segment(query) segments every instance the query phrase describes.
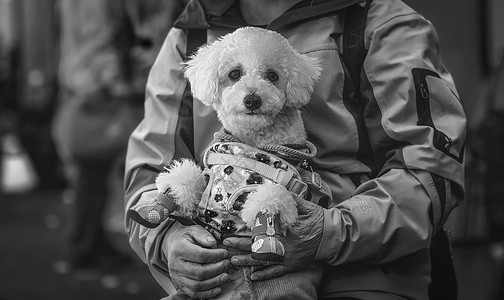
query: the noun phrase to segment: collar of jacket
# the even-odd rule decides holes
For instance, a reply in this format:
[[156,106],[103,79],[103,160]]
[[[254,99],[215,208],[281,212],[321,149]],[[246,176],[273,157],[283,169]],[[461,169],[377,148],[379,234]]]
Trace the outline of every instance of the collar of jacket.
[[[238,0],[222,0],[218,1],[212,0],[191,0],[187,5],[182,13],[174,23],[174,27],[185,29],[234,29],[248,25],[243,19],[239,10],[238,4]],[[357,3],[362,2],[362,0],[301,0],[283,14],[269,24],[266,28],[272,30],[276,30],[284,26],[316,17],[333,13],[336,11],[341,10]]]

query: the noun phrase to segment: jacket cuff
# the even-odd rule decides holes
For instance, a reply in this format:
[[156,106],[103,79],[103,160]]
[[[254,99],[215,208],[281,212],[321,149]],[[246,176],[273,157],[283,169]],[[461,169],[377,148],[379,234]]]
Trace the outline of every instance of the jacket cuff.
[[167,230],[162,238],[162,240],[160,252],[160,258],[163,263],[167,266],[168,262],[164,249],[168,249],[169,243],[171,242],[170,235],[174,232],[180,229],[180,228],[184,226],[178,222],[174,222],[171,227]]
[[[175,293],[176,289],[171,280],[168,268],[167,260],[163,250],[167,248],[167,241],[170,235],[181,226],[178,222],[168,219],[155,228],[146,228],[135,222],[126,218],[127,229],[129,233],[131,248],[138,254],[141,259],[148,267],[154,278],[165,291],[169,294]],[[127,207],[133,204],[147,199],[151,199],[157,192],[157,190],[153,190],[151,186],[147,186],[137,191],[138,196],[135,194],[130,200]]]
[[323,209],[324,213],[323,217],[324,225],[323,229],[322,238],[318,249],[315,258],[316,261],[322,261],[327,262],[334,261],[341,247],[342,241],[342,234],[341,213],[338,209],[334,208],[330,209]]
[[148,259],[148,263],[147,264],[153,276],[163,289],[170,295],[176,293],[176,288],[170,278],[167,258],[164,250],[167,249],[170,235],[182,226],[179,222],[175,222],[169,219],[155,229],[150,229],[148,235],[146,245],[146,251]]

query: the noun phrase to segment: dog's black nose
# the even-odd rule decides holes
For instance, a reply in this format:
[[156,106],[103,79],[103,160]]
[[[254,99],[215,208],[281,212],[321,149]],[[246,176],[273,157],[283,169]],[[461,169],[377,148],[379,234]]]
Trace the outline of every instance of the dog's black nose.
[[260,108],[262,104],[262,100],[261,99],[257,94],[253,93],[252,93],[244,97],[244,104],[246,108],[252,111],[256,110]]

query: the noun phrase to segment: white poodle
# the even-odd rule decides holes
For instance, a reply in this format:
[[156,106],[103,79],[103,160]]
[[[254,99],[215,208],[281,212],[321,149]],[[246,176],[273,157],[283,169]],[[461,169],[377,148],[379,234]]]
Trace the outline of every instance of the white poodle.
[[277,236],[291,229],[297,218],[297,213],[295,197],[306,197],[307,185],[303,183],[298,171],[317,150],[307,140],[300,109],[309,102],[314,85],[322,70],[316,60],[295,51],[284,37],[273,31],[246,26],[208,45],[201,47],[187,63],[185,73],[190,83],[193,96],[205,104],[214,108],[224,129],[215,135],[216,141],[204,154],[204,171],[192,160],[176,161],[155,179],[159,193],[157,198],[148,204],[139,204],[130,211],[129,216],[147,227],[155,227],[170,216],[188,218],[210,230],[219,238],[235,235],[253,236],[252,255],[257,260],[283,261],[285,249]]

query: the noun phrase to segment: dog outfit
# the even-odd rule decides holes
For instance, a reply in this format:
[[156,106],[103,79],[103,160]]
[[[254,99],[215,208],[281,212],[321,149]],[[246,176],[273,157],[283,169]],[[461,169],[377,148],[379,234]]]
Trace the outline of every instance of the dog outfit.
[[[208,181],[198,206],[199,215],[192,219],[177,213],[175,204],[167,191],[161,190],[155,200],[133,206],[127,214],[133,219],[147,227],[156,227],[169,216],[179,221],[185,225],[196,224],[203,226],[220,241],[230,236],[252,237],[255,241],[252,245],[252,257],[258,259],[282,261],[285,250],[283,246],[276,238],[280,235],[279,216],[273,218],[265,213],[259,213],[251,230],[239,215],[250,193],[254,192],[260,185],[273,184],[281,184],[296,197],[307,198],[325,206],[331,199],[330,189],[317,173],[310,169],[308,162],[316,153],[316,148],[308,141],[302,145],[271,145],[261,150],[243,143],[224,130],[214,133],[214,142],[203,155],[204,173]],[[229,271],[231,280],[222,287],[224,300],[227,294],[238,295],[250,294],[253,299],[266,299],[273,294],[286,295],[295,291],[297,297],[314,298],[324,270],[315,264],[277,278],[256,282],[250,280],[250,269],[246,268],[241,272],[235,269]]]
[[[265,218],[257,217],[256,222],[263,221],[263,226],[254,226],[251,233],[244,223],[237,215],[246,200],[246,196],[260,185],[270,183],[283,185],[298,197],[312,197],[315,201],[315,196],[310,196],[309,187],[322,195],[321,203],[328,203],[330,195],[328,188],[324,182],[320,180],[318,188],[313,188],[312,181],[306,174],[310,173],[315,177],[309,168],[307,160],[316,154],[316,149],[309,141],[304,145],[273,145],[264,149],[258,149],[242,143],[225,131],[219,131],[214,135],[215,141],[207,150],[203,159],[204,164],[208,171],[206,174],[211,174],[210,181],[200,203],[200,210],[204,215],[204,220],[211,232],[219,238],[224,238],[229,235],[261,236],[278,234],[278,220],[274,221],[275,226],[266,226]],[[266,299],[273,294],[288,294],[295,290],[299,298],[305,296],[314,297],[322,275],[322,268],[314,265],[305,268],[281,277],[259,282],[252,282],[247,278],[249,270],[244,269],[244,278],[240,280],[241,274],[231,272],[234,283],[232,291],[236,294],[252,293],[254,299]],[[269,246],[265,243],[258,249],[254,249],[255,242],[252,246],[253,253],[269,253],[272,249],[259,249]],[[304,181],[301,174],[305,174]]]
[[[271,184],[279,184],[283,186],[296,197],[308,199],[326,207],[332,198],[329,187],[322,181],[317,173],[310,169],[308,160],[316,155],[316,147],[308,141],[303,145],[271,145],[264,149],[258,149],[243,143],[224,130],[214,134],[215,141],[207,150],[203,157],[204,169],[203,173],[206,177],[207,183],[198,205],[199,215],[192,221],[182,219],[190,217],[177,213],[176,205],[168,195],[169,191],[161,190],[156,198],[149,202],[140,203],[129,210],[128,215],[146,227],[153,228],[171,216],[186,224],[193,221],[211,231],[218,240],[222,240],[229,236],[256,236],[261,235],[274,236],[279,234],[278,218],[261,220],[257,219],[251,233],[245,222],[239,215],[248,195],[262,185]],[[280,255],[284,252],[282,244],[276,244],[283,249],[261,251],[261,248],[268,248],[267,244],[259,239],[253,246],[254,258],[260,259],[261,255],[270,252],[276,252]],[[264,260],[279,260],[274,257],[265,257]],[[276,247],[275,243],[269,247]]]

